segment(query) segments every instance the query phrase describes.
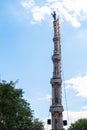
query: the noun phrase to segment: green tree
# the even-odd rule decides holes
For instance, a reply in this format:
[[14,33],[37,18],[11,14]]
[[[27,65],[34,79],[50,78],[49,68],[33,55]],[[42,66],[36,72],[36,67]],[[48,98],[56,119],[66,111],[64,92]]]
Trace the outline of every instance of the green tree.
[[[14,83],[11,81],[10,83],[6,83],[4,80],[1,84],[0,82],[0,130],[33,130],[34,125],[35,125],[34,123],[33,112],[30,107],[30,105],[23,97],[23,93],[22,89],[17,89],[14,87]],[[38,128],[41,128],[36,130],[43,130],[43,124],[41,127],[41,121],[40,123],[38,119],[38,123],[40,127]]]
[[39,122],[39,119],[34,119],[33,124],[33,129],[36,130],[41,130],[42,127],[42,130],[44,130],[43,124],[40,120]]
[[70,127],[69,126],[68,130],[87,130],[87,119],[80,119],[74,123],[72,123]]

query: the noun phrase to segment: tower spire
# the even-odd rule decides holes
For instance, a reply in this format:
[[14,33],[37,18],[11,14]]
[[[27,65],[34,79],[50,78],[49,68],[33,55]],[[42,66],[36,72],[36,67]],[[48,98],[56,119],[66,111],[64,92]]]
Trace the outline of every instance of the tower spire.
[[62,84],[61,69],[61,50],[60,35],[60,31],[59,16],[57,20],[56,18],[56,14],[55,10],[53,14],[54,22],[53,20],[54,31],[54,35],[53,39],[54,45],[54,49],[52,58],[53,64],[53,76],[51,80],[52,90],[52,105],[50,106],[50,110],[52,118],[52,130],[62,130],[63,128],[63,119],[62,114],[63,110],[62,99]]

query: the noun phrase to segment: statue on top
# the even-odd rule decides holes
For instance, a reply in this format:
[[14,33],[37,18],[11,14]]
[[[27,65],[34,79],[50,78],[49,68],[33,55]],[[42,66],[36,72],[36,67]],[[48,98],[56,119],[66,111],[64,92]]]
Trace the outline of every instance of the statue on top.
[[55,21],[56,19],[56,13],[55,10],[52,14],[52,15]]

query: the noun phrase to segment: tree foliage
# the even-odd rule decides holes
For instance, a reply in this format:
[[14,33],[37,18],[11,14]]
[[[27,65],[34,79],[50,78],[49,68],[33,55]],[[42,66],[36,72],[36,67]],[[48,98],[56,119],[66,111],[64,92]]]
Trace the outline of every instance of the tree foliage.
[[70,127],[69,126],[68,130],[87,130],[87,119],[80,119],[74,123],[72,123]]
[[33,129],[36,130],[41,130],[41,128],[45,129],[43,127],[43,123],[40,121],[39,120],[39,119],[34,119],[33,124]]
[[23,93],[22,89],[16,89],[14,86],[13,82],[8,83],[4,82],[0,83],[0,130],[34,130],[33,128],[36,127],[38,128],[36,129],[35,130],[43,130],[43,123],[36,119],[34,119],[33,115],[33,111],[31,110],[30,105],[23,97]]

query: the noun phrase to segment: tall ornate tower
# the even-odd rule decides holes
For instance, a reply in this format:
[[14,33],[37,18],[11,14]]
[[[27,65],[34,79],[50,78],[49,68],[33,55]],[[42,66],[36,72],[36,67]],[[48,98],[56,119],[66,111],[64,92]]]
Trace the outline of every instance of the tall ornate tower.
[[62,88],[61,84],[62,85],[61,70],[61,50],[60,35],[60,30],[59,19],[60,18],[56,19],[56,15],[55,11],[53,15],[54,21],[53,20],[54,32],[54,36],[53,40],[54,44],[54,50],[52,58],[53,64],[53,76],[51,80],[52,90],[52,105],[50,106],[50,110],[52,118],[52,130],[62,130],[63,128],[63,119],[62,114],[63,110],[62,99]]

